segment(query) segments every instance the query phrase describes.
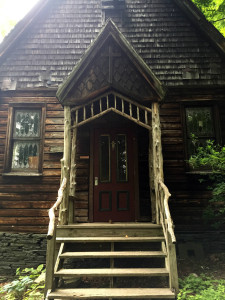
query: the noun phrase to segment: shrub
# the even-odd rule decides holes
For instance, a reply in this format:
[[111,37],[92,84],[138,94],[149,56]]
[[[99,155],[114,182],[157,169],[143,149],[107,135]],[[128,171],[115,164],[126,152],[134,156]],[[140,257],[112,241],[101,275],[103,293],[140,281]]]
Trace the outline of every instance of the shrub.
[[177,298],[179,300],[225,300],[225,280],[218,280],[211,278],[213,277],[208,277],[203,274],[199,276],[195,274],[190,274],[190,275],[183,279],[179,279],[180,286],[181,288]]
[[[193,169],[200,168],[202,167],[212,171],[207,176],[207,180],[209,180],[209,189],[212,190],[212,197],[208,204],[208,205],[203,214],[204,221],[211,223],[214,228],[218,228],[225,223],[225,146],[215,145],[214,141],[208,140],[204,147],[198,147],[195,154],[189,159],[189,163]],[[200,182],[206,181],[206,176],[203,180],[201,177]]]
[[17,269],[16,274],[16,279],[14,280],[10,283],[3,286],[0,290],[0,294],[2,294],[1,299],[4,300],[41,300],[43,299],[44,283],[44,279],[40,281],[41,280],[37,280],[40,275],[45,273],[44,266],[40,265],[36,268],[38,269],[30,268],[25,268],[24,270],[20,270],[20,268]]

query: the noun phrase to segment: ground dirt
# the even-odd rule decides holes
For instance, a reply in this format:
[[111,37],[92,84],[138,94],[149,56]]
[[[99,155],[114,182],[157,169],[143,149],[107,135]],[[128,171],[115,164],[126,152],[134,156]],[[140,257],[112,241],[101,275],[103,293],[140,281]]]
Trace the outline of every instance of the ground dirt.
[[202,259],[201,260],[193,258],[186,259],[182,259],[178,258],[178,274],[180,278],[183,278],[191,273],[195,273],[195,274],[199,275],[203,273],[208,276],[212,276],[216,279],[225,279],[225,253],[215,253],[213,254],[207,255]]

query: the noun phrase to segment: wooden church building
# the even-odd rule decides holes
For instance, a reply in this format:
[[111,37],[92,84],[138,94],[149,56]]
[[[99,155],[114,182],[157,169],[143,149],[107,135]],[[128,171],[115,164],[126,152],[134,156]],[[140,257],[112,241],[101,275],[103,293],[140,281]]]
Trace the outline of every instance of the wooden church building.
[[[3,245],[12,246],[12,255],[19,261],[21,253],[32,252],[29,263],[37,261],[35,254],[43,252],[43,240],[49,225],[47,258],[46,299],[151,299],[158,298],[175,299],[178,287],[175,244],[177,236],[181,237],[188,233],[209,234],[208,227],[202,223],[202,211],[211,195],[197,180],[201,170],[192,171],[186,162],[194,150],[192,139],[193,133],[203,145],[208,139],[225,144],[225,39],[205,18],[190,0],[40,0],[25,18],[21,20],[0,45],[0,233],[3,244],[0,250],[0,258],[8,264],[13,262]],[[71,278],[95,278],[97,285],[85,287],[84,281],[79,288],[66,288],[66,279]],[[152,277],[167,279],[168,288],[162,288]],[[126,277],[135,279],[136,286],[126,284]],[[156,266],[147,261],[155,258],[161,262]],[[59,214],[56,228],[55,209],[59,207]],[[69,260],[79,261],[77,269]],[[18,236],[23,238],[25,242],[18,242]],[[97,265],[91,261],[102,259]],[[10,242],[10,235],[14,240],[14,244]]]

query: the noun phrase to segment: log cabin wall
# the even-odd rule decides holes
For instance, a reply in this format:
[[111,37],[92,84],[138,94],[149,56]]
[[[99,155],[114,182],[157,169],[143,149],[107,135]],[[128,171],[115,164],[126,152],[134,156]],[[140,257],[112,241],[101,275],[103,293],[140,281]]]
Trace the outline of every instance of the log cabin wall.
[[[56,200],[60,176],[60,161],[62,157],[63,135],[63,109],[54,96],[54,92],[48,92],[49,96],[39,93],[33,94],[10,92],[2,92],[0,103],[1,114],[0,119],[0,165],[1,169],[0,186],[0,230],[5,231],[46,233],[48,221],[48,209]],[[182,105],[195,99],[207,102],[211,100],[218,103],[220,115],[220,126],[221,138],[223,145],[225,141],[224,131],[225,107],[222,100],[224,94],[218,90],[201,92],[193,91],[191,95],[183,96],[183,91],[177,90],[172,93],[161,106],[160,112],[162,131],[162,137],[164,164],[165,180],[172,194],[170,205],[176,227],[181,229],[202,228],[202,210],[210,197],[210,193],[205,186],[198,182],[198,177],[186,173],[184,130],[182,118]],[[10,103],[32,103],[46,103],[46,115],[44,145],[43,176],[39,177],[24,177],[2,176],[3,171],[8,115],[8,108]],[[89,218],[88,213],[90,157],[90,126],[79,128],[78,133],[77,162],[77,180],[75,206],[75,222],[88,222]],[[147,144],[147,136],[144,129],[138,128],[139,169],[146,165],[147,149],[143,150]],[[142,207],[147,207],[148,184],[143,181],[143,177],[148,178],[147,168],[139,177],[140,187],[139,193],[141,204],[140,213],[147,211]]]
[[[59,188],[61,171],[60,160],[62,158],[64,121],[63,116],[63,109],[61,105],[55,97],[55,91],[42,93],[40,92],[27,93],[17,92],[1,92],[0,97],[0,231],[43,233],[46,233],[48,222],[49,224],[48,209],[56,201],[57,193]],[[44,147],[43,160],[43,169],[42,176],[38,177],[6,176],[3,175],[4,160],[5,156],[6,135],[8,119],[8,113],[9,105],[13,103],[42,103],[46,104],[45,134],[43,142]]]
[[218,114],[215,118],[215,124],[218,135],[218,142],[225,145],[225,129],[224,125],[225,115],[225,102],[224,91],[219,89],[199,89],[195,88],[183,90],[181,89],[170,91],[165,102],[161,105],[160,114],[162,133],[162,141],[164,165],[165,182],[169,189],[172,195],[170,201],[170,207],[175,226],[177,231],[200,231],[210,229],[204,222],[202,218],[203,210],[211,196],[211,192],[207,188],[207,183],[203,184],[199,182],[200,175],[190,174],[187,163],[185,136],[184,106],[194,104],[201,105],[216,104]]

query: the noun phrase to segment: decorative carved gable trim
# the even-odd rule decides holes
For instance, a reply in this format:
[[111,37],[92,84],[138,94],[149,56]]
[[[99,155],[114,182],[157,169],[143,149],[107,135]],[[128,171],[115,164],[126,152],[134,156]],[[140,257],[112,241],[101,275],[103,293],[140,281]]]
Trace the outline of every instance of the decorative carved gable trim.
[[162,99],[165,94],[165,90],[160,82],[153,73],[128,42],[113,22],[109,20],[95,41],[91,45],[79,63],[74,69],[70,75],[66,80],[59,88],[57,93],[57,97],[63,104],[73,104],[80,103],[92,97],[96,97],[96,93],[101,93],[109,89],[114,89],[126,95],[134,97],[140,101],[145,101],[152,100],[157,101]]

